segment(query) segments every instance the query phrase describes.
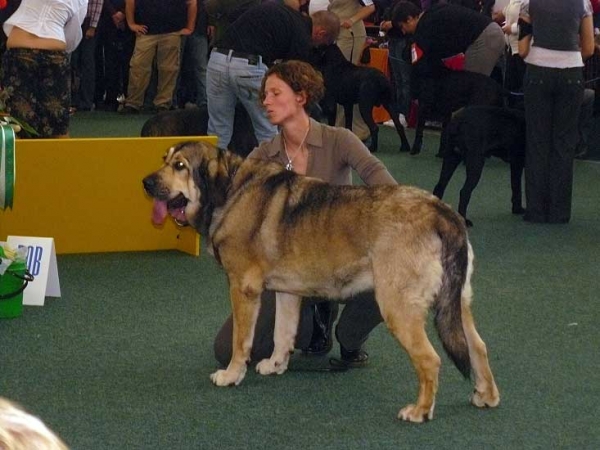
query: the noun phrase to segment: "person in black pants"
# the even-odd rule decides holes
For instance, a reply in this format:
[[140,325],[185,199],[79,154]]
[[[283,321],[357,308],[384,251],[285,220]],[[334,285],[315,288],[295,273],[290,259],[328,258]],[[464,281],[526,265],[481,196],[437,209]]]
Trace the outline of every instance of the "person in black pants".
[[134,50],[135,36],[128,28],[125,17],[125,0],[105,0],[98,28],[98,39],[96,49],[96,88],[95,97],[98,108],[112,111],[116,111],[119,105],[118,98],[127,92],[129,72],[129,63]]
[[527,64],[524,87],[527,135],[525,178],[526,212],[524,219],[529,222],[544,223],[566,223],[570,221],[573,177],[573,160],[578,140],[578,120],[584,95],[583,60],[594,53],[594,38],[591,5],[584,0],[530,0],[528,15],[525,11],[519,21],[520,31],[519,52]]

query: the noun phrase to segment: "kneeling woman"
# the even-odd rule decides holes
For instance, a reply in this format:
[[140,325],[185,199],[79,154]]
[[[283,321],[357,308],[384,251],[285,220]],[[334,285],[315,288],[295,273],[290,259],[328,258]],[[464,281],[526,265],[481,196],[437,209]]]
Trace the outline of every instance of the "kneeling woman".
[[[324,93],[323,77],[311,65],[298,61],[289,61],[272,66],[263,79],[260,95],[270,121],[281,130],[271,141],[264,142],[247,157],[276,162],[299,174],[318,178],[335,185],[351,185],[353,168],[366,185],[397,184],[380,160],[374,157],[356,136],[347,129],[327,126],[310,118],[308,110],[321,99]],[[372,292],[365,292],[350,300],[344,308],[337,325],[335,334],[340,344],[341,359],[331,359],[333,363],[351,367],[366,365],[368,354],[361,348],[371,330],[382,320]],[[331,327],[337,316],[337,303],[312,298],[304,299],[300,323],[296,339],[296,347],[310,354],[325,354],[332,348]],[[262,295],[262,304],[256,326],[251,358],[254,363],[270,357],[273,350],[273,337],[275,318],[275,294],[267,291]],[[230,362],[232,349],[232,317],[230,316],[217,335],[214,346],[216,359],[225,366]]]

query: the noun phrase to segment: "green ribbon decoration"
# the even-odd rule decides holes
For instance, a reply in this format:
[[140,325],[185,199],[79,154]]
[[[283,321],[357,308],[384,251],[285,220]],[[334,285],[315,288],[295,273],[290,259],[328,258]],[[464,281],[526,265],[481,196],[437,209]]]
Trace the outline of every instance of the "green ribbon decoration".
[[14,187],[16,174],[15,153],[15,133],[13,129],[10,125],[0,125],[0,150],[0,209],[13,208]]

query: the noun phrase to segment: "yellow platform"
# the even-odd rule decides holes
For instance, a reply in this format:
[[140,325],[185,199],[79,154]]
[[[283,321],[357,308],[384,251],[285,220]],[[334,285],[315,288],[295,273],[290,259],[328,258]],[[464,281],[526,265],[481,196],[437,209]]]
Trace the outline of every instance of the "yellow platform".
[[145,194],[142,187],[142,179],[160,166],[165,151],[174,144],[186,140],[203,141],[216,144],[216,137],[162,137],[156,138],[53,139],[21,140],[16,141],[16,173],[14,207],[0,212],[0,240],[5,240],[8,235],[53,237],[57,253],[81,253],[177,249],[195,255],[199,255],[199,235],[190,228],[178,228],[171,219],[158,229],[151,222],[152,202]]

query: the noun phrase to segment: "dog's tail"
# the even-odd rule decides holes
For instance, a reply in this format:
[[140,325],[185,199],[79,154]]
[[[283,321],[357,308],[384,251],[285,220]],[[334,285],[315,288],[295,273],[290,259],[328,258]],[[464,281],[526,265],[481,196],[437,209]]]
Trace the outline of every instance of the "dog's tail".
[[468,239],[464,223],[460,217],[444,205],[440,204],[443,209],[438,228],[438,232],[442,242],[442,252],[441,256],[442,270],[442,282],[440,290],[433,304],[435,326],[445,351],[465,378],[470,377],[471,368],[468,345],[462,322],[462,300],[469,301],[466,297],[470,295],[470,278],[472,270],[472,252]]

